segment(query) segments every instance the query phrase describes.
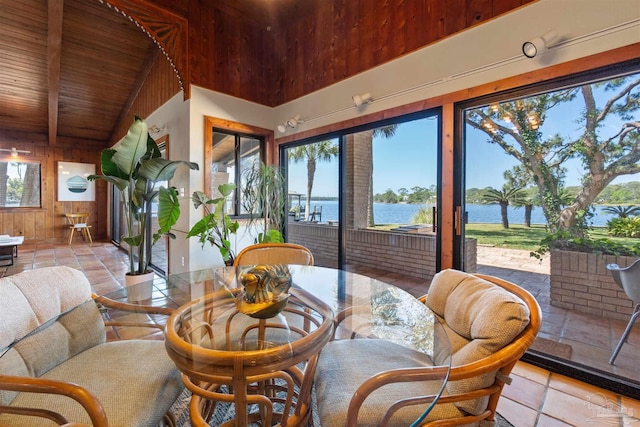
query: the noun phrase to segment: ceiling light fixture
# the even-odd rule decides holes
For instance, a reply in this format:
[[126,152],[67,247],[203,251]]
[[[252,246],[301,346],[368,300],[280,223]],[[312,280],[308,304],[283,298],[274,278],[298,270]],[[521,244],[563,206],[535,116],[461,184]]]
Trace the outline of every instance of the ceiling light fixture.
[[13,147],[10,149],[0,148],[0,151],[9,152],[12,157],[16,157],[20,154],[30,154],[30,151],[26,150],[19,150],[14,147]]
[[523,43],[522,47],[522,51],[525,56],[529,58],[534,58],[538,53],[542,53],[549,48],[549,44],[555,40],[558,36],[557,31],[552,30],[541,36],[530,40]]
[[359,107],[363,105],[367,104],[373,101],[371,94],[369,92],[359,95],[355,95],[352,97],[353,103],[355,107]]

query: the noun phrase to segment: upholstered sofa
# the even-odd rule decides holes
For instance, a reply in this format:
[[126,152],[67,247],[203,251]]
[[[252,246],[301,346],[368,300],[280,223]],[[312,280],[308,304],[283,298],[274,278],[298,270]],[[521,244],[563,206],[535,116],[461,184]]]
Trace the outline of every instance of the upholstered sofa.
[[[85,275],[78,270],[62,266],[36,269],[0,279],[0,425],[33,427],[73,423],[113,427],[154,426],[164,422],[172,423],[172,418],[165,415],[184,388],[179,372],[166,353],[163,341],[138,339],[115,341],[107,341],[106,327],[99,308],[92,297],[91,287]],[[148,312],[165,314],[160,308]]]

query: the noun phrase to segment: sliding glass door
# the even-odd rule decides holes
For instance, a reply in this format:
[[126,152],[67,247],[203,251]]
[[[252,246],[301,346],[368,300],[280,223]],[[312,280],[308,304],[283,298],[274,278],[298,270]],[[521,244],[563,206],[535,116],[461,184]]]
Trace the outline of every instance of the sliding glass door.
[[542,330],[530,353],[552,360],[567,369],[578,369],[584,377],[630,384],[640,390],[638,344],[640,340],[640,330],[634,328],[614,363],[608,363],[633,310],[634,303],[615,282],[606,265],[615,262],[625,267],[638,257],[631,247],[638,246],[631,230],[639,219],[637,207],[640,203],[640,154],[639,148],[640,110],[637,101],[640,91],[640,72],[622,68],[577,76],[573,78],[469,102],[459,106],[461,141],[457,157],[464,160],[459,185],[463,189],[459,203],[465,213],[463,236],[477,241],[477,271],[504,278],[529,290],[538,300],[545,314]]
[[287,240],[310,247],[316,258],[316,265],[336,267],[370,274],[394,282],[402,277],[424,286],[436,272],[438,245],[438,184],[440,119],[436,110],[383,121],[336,134],[281,147],[281,161],[286,167],[289,195],[289,216]]

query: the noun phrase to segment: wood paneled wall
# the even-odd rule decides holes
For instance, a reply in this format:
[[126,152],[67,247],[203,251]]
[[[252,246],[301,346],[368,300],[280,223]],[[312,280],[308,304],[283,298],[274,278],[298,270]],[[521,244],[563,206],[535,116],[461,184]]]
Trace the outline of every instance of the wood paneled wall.
[[191,0],[190,5],[189,28],[189,38],[191,83],[209,89],[269,106],[276,105],[275,75],[280,74],[280,69],[273,66],[279,56],[275,51],[273,31],[268,31],[266,25],[256,22],[240,10],[225,3],[205,0]]
[[43,242],[50,243],[64,243],[68,241],[69,230],[64,213],[90,212],[89,222],[92,227],[91,231],[94,240],[104,240],[107,236],[107,185],[103,182],[96,182],[96,197],[94,202],[57,202],[57,161],[88,163],[96,164],[96,171],[99,171],[99,151],[88,150],[80,145],[75,148],[53,148],[46,146],[34,146],[27,143],[23,146],[17,145],[18,149],[29,149],[31,153],[20,158],[27,160],[41,162],[41,194],[42,204],[41,208],[30,208],[0,209],[0,233],[25,237],[25,243]]
[[[298,3],[275,38],[284,45],[280,49],[282,69],[275,78],[280,91],[276,99],[276,104],[284,103],[347,78],[430,44],[442,38],[478,24],[531,1],[527,0],[398,0],[375,1],[365,0],[337,0],[333,1],[313,0]],[[313,3],[313,13],[303,13],[302,8],[309,8],[308,3]]]
[[191,83],[269,106],[277,106],[423,47],[445,37],[536,0],[388,0],[382,1],[360,0],[310,0],[291,2],[277,15],[270,17],[260,10],[242,10],[240,4],[233,5],[227,1],[190,0],[189,35]]

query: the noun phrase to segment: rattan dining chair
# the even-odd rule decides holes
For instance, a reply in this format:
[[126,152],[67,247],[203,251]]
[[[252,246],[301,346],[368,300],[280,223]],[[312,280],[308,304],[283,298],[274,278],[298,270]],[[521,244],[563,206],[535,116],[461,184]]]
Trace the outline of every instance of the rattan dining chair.
[[611,273],[616,283],[623,289],[625,294],[633,301],[634,309],[627,325],[608,363],[613,365],[634,324],[640,314],[640,259],[638,259],[627,268],[622,268],[615,264],[608,264],[607,268]]
[[[455,270],[444,270],[434,277],[427,296],[420,298],[442,322],[451,345],[451,368],[444,392],[426,418],[416,425],[425,426],[477,426],[484,421],[493,422],[498,401],[505,383],[510,381],[508,376],[516,363],[533,342],[541,326],[541,312],[538,303],[530,293],[514,284],[495,277],[470,274]],[[320,425],[361,426],[411,426],[420,417],[427,405],[435,399],[440,387],[429,380],[441,377],[447,368],[443,365],[449,352],[435,347],[433,364],[412,354],[393,354],[394,362],[389,363],[390,354],[384,340],[362,339],[335,340],[326,345],[320,356],[315,378]],[[406,369],[394,369],[404,365]]]
[[262,264],[286,264],[307,265],[312,266],[314,262],[314,257],[310,250],[304,246],[298,244],[288,243],[259,243],[247,247],[239,252],[234,261],[234,266],[242,266]]

